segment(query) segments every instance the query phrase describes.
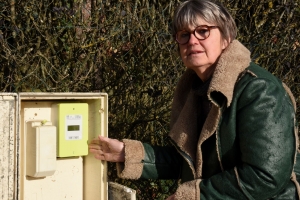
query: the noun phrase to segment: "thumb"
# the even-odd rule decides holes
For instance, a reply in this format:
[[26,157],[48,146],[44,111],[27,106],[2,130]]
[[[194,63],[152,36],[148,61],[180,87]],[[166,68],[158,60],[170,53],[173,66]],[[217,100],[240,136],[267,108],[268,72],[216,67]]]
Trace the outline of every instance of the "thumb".
[[109,142],[110,138],[107,138],[109,137],[99,135],[98,137],[101,142]]

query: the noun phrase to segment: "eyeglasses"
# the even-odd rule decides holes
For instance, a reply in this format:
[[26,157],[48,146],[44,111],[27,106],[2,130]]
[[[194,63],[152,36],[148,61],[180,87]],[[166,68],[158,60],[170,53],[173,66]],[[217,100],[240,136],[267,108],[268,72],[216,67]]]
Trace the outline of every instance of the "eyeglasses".
[[195,34],[193,35],[199,40],[203,40],[207,39],[210,35],[210,30],[214,28],[218,28],[218,26],[212,26],[202,25],[197,27],[192,31],[190,32],[185,30],[181,30],[176,33],[176,41],[180,44],[187,44],[190,39],[191,34]]

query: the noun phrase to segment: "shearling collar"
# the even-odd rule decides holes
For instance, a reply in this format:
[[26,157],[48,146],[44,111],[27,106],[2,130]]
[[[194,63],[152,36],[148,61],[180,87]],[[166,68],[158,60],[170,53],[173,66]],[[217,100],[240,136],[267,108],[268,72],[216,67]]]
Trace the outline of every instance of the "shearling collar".
[[[178,83],[174,96],[171,115],[171,130],[169,135],[181,150],[191,157],[195,162],[196,167],[195,176],[200,176],[202,166],[198,167],[197,164],[202,163],[201,146],[202,142],[204,141],[214,133],[217,127],[218,121],[221,114],[220,108],[215,103],[212,108],[203,127],[202,131],[199,139],[197,132],[197,114],[195,111],[196,103],[196,99],[192,89],[193,78],[197,74],[189,68],[182,76]],[[221,55],[218,62],[212,77],[208,91],[208,95],[209,99],[212,99],[211,95],[215,92],[219,92],[223,94],[227,101],[227,106],[230,106],[232,100],[234,87],[239,76],[249,65],[251,60],[249,50],[238,41],[234,39]]]
[[215,91],[220,92],[227,98],[227,106],[229,107],[231,103],[232,99],[234,86],[237,80],[240,73],[246,69],[249,65],[251,60],[250,57],[250,51],[238,41],[234,40],[225,50],[220,57],[213,75],[212,80],[208,92],[210,94]]

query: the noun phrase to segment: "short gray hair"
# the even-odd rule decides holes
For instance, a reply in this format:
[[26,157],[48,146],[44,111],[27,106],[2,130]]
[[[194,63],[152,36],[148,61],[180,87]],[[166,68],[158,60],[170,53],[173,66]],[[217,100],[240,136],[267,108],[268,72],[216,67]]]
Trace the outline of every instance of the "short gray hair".
[[197,20],[199,17],[208,22],[218,26],[220,31],[223,38],[229,42],[235,39],[237,34],[237,28],[234,19],[224,6],[219,2],[211,0],[187,0],[180,4],[177,8],[174,15],[173,20],[173,35],[175,36],[178,31],[186,28],[191,25],[197,26]]

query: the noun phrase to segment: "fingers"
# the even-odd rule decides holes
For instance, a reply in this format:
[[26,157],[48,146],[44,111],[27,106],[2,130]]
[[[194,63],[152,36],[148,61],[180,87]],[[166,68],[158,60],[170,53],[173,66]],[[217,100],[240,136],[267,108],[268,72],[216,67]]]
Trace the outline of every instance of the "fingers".
[[[102,152],[106,152],[105,153],[110,151],[109,146],[108,148],[108,143],[105,141],[98,139],[100,138],[96,138],[92,140],[88,146],[90,147],[87,147],[91,150],[101,150]],[[106,138],[105,140],[107,140]]]
[[107,138],[102,136],[98,136],[100,137],[95,138],[90,142],[88,146],[89,150],[90,153],[94,154],[94,157],[99,160],[107,160],[105,156],[105,154],[104,150],[106,145],[105,145]]
[[98,137],[93,139],[89,144],[89,148],[94,148],[99,149],[99,147],[103,146],[104,142],[105,144],[107,140],[106,138],[103,140],[104,137],[102,136],[98,136]]
[[102,154],[94,154],[94,157],[99,160],[106,161],[107,161],[104,155]]
[[89,145],[93,144],[97,145],[101,145],[105,143],[109,143],[109,142],[111,139],[107,137],[101,136],[99,135],[98,137],[93,139],[89,144]]
[[108,152],[115,152],[115,153],[119,152],[123,149],[124,143],[116,139],[112,139],[107,137],[102,136],[98,136],[99,141],[98,141],[100,146],[102,146],[102,150]]
[[89,149],[90,153],[94,154],[94,157],[97,159],[102,160],[106,160],[104,153],[101,149],[97,148],[91,148]]
[[101,148],[102,147],[98,144],[96,144],[92,143],[88,145],[88,148],[91,149],[100,150]]
[[112,139],[107,137],[102,136],[98,136],[98,137],[92,140],[89,145],[89,149],[90,153],[93,153],[95,158],[100,160],[104,160],[114,162],[124,162],[125,158],[124,143],[116,139]]
[[99,160],[106,161],[107,161],[104,155],[99,155],[98,154],[94,155],[95,158]]
[[93,153],[95,158],[99,160],[108,161],[115,162],[115,160],[112,156],[112,154],[103,152],[100,148],[100,150],[92,149],[90,149],[90,152]]
[[90,143],[89,141],[89,145],[92,144],[98,144],[98,145],[102,142],[98,139],[100,138],[94,138]]

